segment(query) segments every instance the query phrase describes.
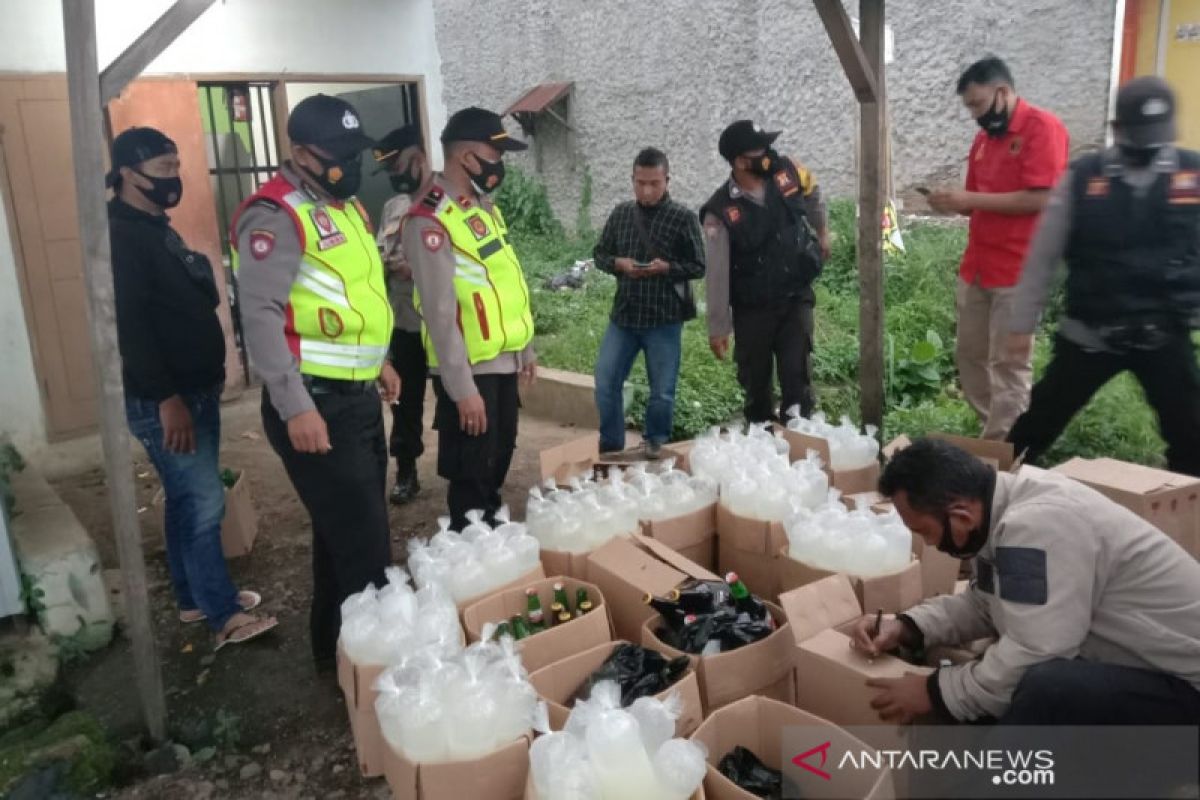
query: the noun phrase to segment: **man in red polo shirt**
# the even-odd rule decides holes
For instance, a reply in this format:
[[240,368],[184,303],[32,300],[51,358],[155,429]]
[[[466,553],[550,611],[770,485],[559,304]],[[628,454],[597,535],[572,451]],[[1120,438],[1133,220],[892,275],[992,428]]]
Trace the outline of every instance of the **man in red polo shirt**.
[[987,57],[970,66],[959,79],[957,92],[981,129],[970,150],[965,190],[938,190],[929,195],[930,206],[937,211],[970,216],[968,244],[961,263],[957,295],[958,324],[956,358],[963,393],[983,422],[982,438],[1002,440],[1028,404],[1032,380],[1031,357],[1013,360],[1005,350],[1008,322],[1021,269],[1040,212],[1067,165],[1069,140],[1066,128],[1056,116],[1018,97],[1009,68],[997,57]]

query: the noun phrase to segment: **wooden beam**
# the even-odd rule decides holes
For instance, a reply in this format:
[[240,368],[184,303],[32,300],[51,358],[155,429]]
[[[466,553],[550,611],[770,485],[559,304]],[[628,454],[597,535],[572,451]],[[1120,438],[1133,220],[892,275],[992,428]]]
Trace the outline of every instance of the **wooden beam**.
[[878,426],[881,437],[885,392],[885,375],[883,353],[884,336],[882,219],[885,203],[885,182],[884,165],[886,158],[887,126],[884,55],[885,41],[885,0],[859,0],[862,49],[873,81],[875,100],[860,104],[860,145],[859,206],[857,248],[860,296],[859,334],[860,356],[859,374],[860,388],[860,410],[863,423]]
[[99,81],[101,105],[105,105],[120,94],[126,85],[135,78],[202,14],[213,4],[214,0],[177,0],[174,4],[166,11],[113,61],[100,75]]
[[[876,85],[875,71],[864,51],[865,39],[863,45],[855,33],[853,25],[840,0],[813,0],[816,9],[828,33],[831,42],[841,62],[844,71],[860,103],[874,102],[879,92]],[[860,25],[864,24],[860,12]]]
[[125,593],[128,633],[132,642],[136,683],[143,715],[150,736],[157,741],[164,741],[166,712],[161,671],[153,634],[124,403],[121,363],[118,349],[111,256],[104,179],[105,140],[97,59],[94,0],[62,0],[70,117],[77,205],[95,378],[100,391],[101,431],[109,498]]

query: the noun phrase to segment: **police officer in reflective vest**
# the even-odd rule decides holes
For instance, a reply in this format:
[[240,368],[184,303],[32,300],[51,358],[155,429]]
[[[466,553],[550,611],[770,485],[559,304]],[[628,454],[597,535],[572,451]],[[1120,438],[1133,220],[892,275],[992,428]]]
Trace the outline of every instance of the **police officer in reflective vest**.
[[1077,159],[1052,194],[1025,263],[1007,345],[1017,355],[1033,348],[1033,334],[1059,260],[1067,261],[1065,304],[1056,339],[1054,356],[1032,394],[1030,409],[1014,425],[1008,439],[1032,461],[1044,453],[1093,394],[1118,373],[1129,369],[1137,377],[1158,417],[1170,470],[1200,477],[1200,371],[1191,332],[1200,320],[1200,153],[1176,147],[1175,97],[1167,83],[1154,76],[1129,81],[1118,93],[1114,125],[1115,148]]
[[531,383],[536,377],[536,360],[531,343],[534,332],[528,289],[502,214],[488,197],[500,186],[505,174],[503,153],[527,149],[527,145],[509,137],[498,114],[471,106],[452,115],[441,134],[445,170],[434,177],[431,188],[412,206],[401,233],[401,243],[415,279],[417,307],[423,317],[423,336],[437,401],[434,423],[439,435],[438,473],[449,481],[447,501],[455,530],[466,524],[466,511],[480,508],[490,520],[501,505],[500,490],[508,473],[516,442],[518,422],[518,379]]
[[232,225],[233,264],[237,276],[245,345],[263,385],[262,418],[265,432],[311,517],[313,533],[312,649],[319,669],[332,668],[340,625],[341,601],[373,582],[382,586],[385,568],[391,562],[386,493],[387,453],[380,396],[390,402],[399,395],[399,379],[387,358],[393,323],[383,268],[368,215],[354,196],[360,183],[363,150],[372,146],[352,105],[340,99],[320,94],[298,103],[287,121],[292,158],[238,210]]
[[739,120],[726,127],[719,139],[719,152],[731,165],[731,176],[702,207],[699,215],[705,231],[707,267],[707,299],[710,346],[716,357],[724,359],[731,331],[734,336],[738,379],[745,394],[746,421],[759,422],[778,418],[772,392],[772,372],[777,368],[784,413],[795,404],[808,417],[815,405],[811,376],[814,294],[812,286],[829,251],[825,209],[814,177],[804,166],[777,153],[772,146],[780,132],[767,132],[750,120]]

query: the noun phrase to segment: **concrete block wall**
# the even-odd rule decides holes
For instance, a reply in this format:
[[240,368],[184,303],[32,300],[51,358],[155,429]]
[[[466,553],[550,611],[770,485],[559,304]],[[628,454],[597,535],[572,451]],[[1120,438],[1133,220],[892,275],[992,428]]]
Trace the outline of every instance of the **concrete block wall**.
[[[715,149],[720,130],[733,119],[749,116],[784,132],[778,148],[806,162],[830,196],[854,196],[857,105],[816,12],[807,0],[667,0],[651,3],[608,0],[441,0],[435,5],[438,46],[442,58],[443,96],[448,112],[476,103],[500,111],[532,85],[553,80],[575,81],[577,158],[572,170],[564,132],[551,122],[545,126],[543,176],[558,216],[569,225],[575,221],[585,164],[594,180],[593,222],[601,223],[613,205],[629,196],[631,160],[643,145],[665,148],[672,161],[672,192],[679,200],[698,207],[729,171]],[[990,52],[1008,60],[1022,96],[1057,113],[1068,126],[1075,150],[1103,142],[1107,112],[1115,0],[892,0],[886,7],[896,46],[888,77],[895,184],[899,191],[919,184],[961,180],[971,139],[977,130],[954,93],[961,69]],[[532,155],[512,158],[533,172]]]

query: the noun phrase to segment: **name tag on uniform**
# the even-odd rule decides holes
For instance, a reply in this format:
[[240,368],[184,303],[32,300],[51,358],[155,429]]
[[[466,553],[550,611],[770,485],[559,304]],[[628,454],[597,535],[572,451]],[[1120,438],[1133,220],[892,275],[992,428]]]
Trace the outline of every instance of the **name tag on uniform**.
[[1110,189],[1110,179],[1106,177],[1094,177],[1088,180],[1086,191],[1086,196],[1090,198],[1102,198],[1108,196]]
[[312,208],[310,212],[310,217],[318,233],[319,238],[317,245],[319,251],[323,251],[345,243],[347,240],[346,235],[339,231],[334,222],[325,209],[321,208]]
[[1200,204],[1200,172],[1193,170],[1183,170],[1172,175],[1168,195],[1169,203],[1179,205]]

